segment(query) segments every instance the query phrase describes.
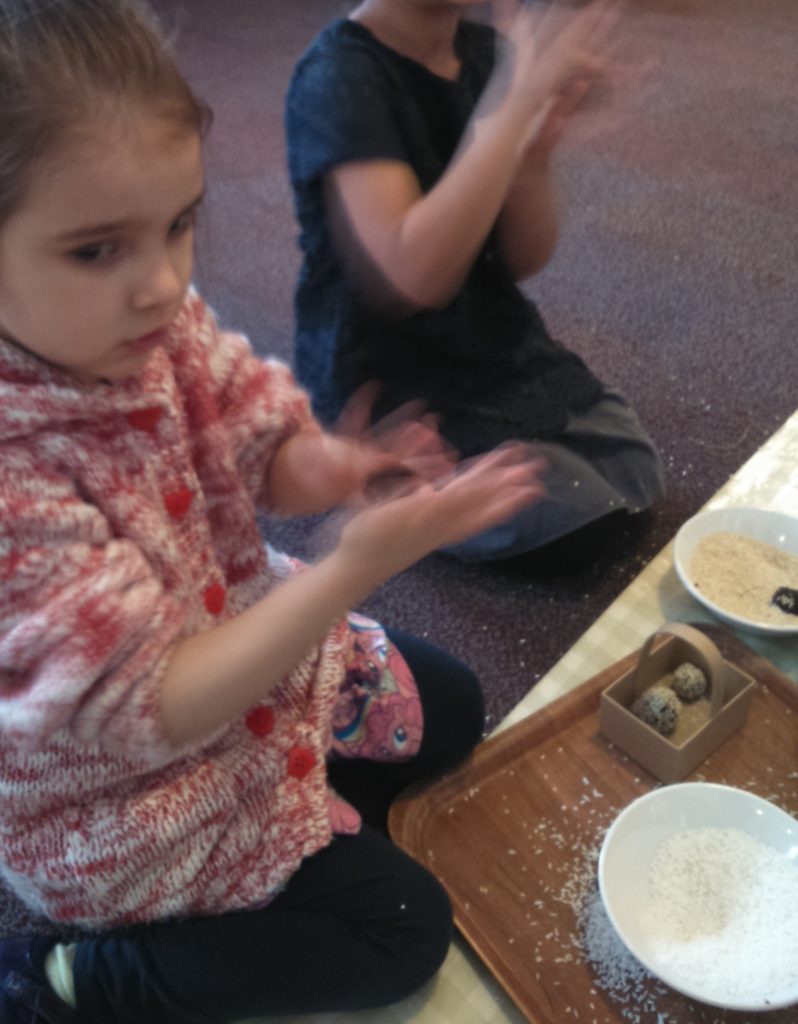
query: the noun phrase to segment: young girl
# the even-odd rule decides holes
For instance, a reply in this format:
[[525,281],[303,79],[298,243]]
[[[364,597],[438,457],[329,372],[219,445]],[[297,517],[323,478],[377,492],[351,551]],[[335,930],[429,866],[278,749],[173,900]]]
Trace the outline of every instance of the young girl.
[[[31,908],[53,921],[51,936],[5,940],[0,947],[0,1018],[4,1024],[47,1022],[214,1022],[265,1014],[356,1009],[397,1000],[432,976],[445,954],[452,924],[439,883],[384,838],[385,805],[402,785],[453,764],[477,743],[482,725],[480,686],[466,668],[434,647],[345,612],[383,581],[432,550],[507,517],[541,494],[540,467],[511,448],[455,469],[428,424],[406,420],[378,433],[348,439],[322,432],[285,367],[256,359],[242,337],[220,331],[202,299],[191,290],[193,227],[204,189],[200,145],[208,115],[179,74],[145,11],[134,0],[0,0],[0,865],[4,879]],[[354,494],[360,502],[331,552],[305,569],[263,548],[255,506],[283,514],[324,509]],[[406,481],[378,501],[368,483],[388,473]],[[379,828],[363,825],[347,794]],[[78,928],[79,942],[58,942]]]
[[536,563],[574,557],[609,523],[646,508],[662,493],[663,473],[659,457],[633,411],[619,393],[602,385],[579,358],[550,337],[538,312],[515,283],[545,266],[555,248],[558,226],[551,170],[551,156],[569,114],[580,104],[602,62],[614,13],[601,1],[569,17],[555,7],[541,17],[531,5],[512,14],[513,1],[500,3],[508,37],[501,46],[494,28],[465,19],[475,0],[367,0],[322,32],[297,65],[286,100],[286,133],[304,259],[296,295],[298,373],[322,419],[333,420],[350,394],[369,378],[382,383],[378,414],[418,397],[443,416],[441,431],[463,454],[478,454],[511,437],[532,441],[548,461],[547,499],[492,530],[454,547],[456,555],[477,561],[538,552]]

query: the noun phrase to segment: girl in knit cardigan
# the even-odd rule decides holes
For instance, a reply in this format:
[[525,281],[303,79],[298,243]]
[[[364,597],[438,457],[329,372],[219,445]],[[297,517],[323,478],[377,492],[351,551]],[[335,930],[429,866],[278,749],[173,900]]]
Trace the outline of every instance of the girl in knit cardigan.
[[[147,13],[135,0],[0,0],[0,851],[1,876],[20,898],[52,923],[48,935],[3,940],[0,950],[0,1017],[5,1024],[47,1022],[216,1022],[264,1014],[351,1010],[397,1000],[430,978],[446,953],[451,927],[450,907],[437,881],[384,838],[385,806],[402,785],[453,764],[477,742],[483,725],[479,684],[467,668],[429,645],[347,612],[377,586],[432,550],[489,527],[541,495],[540,466],[510,446],[465,466],[455,466],[429,423],[406,417],[381,431],[344,436],[322,432],[285,366],[255,358],[243,337],[220,330],[203,300],[190,289],[194,223],[203,193],[201,138],[209,117],[173,64]],[[255,508],[285,515],[320,511],[355,497],[357,505],[329,554],[305,568],[263,547]]]

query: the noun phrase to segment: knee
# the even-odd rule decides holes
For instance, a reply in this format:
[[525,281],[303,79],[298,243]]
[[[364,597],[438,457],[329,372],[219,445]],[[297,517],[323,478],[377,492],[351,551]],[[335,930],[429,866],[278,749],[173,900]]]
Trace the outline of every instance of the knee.
[[453,922],[451,904],[441,884],[425,869],[417,865],[418,877],[414,880],[412,893],[401,905],[401,918],[397,925],[398,946],[395,946],[391,957],[392,977],[387,1002],[394,1002],[405,998],[426,984],[437,974],[447,955],[453,933]]
[[485,710],[483,690],[477,675],[467,666],[460,664],[456,677],[448,680],[447,707],[425,707],[425,719],[422,743],[417,760],[419,766],[423,765],[426,773],[435,774],[448,770],[464,759],[482,739],[485,726]]
[[628,488],[629,508],[632,513],[643,512],[649,509],[666,494],[666,475],[663,461],[659,453],[652,443],[636,461],[636,474],[632,479]]
[[457,759],[465,756],[481,741],[485,728],[485,713],[484,694],[479,678],[471,669],[464,667],[461,677],[459,690],[461,713],[461,750]]

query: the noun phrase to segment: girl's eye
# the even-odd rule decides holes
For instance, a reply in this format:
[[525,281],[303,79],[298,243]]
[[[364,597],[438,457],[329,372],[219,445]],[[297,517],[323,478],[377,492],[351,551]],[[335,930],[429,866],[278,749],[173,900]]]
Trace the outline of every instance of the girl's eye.
[[195,225],[197,216],[197,212],[196,207],[183,214],[174,221],[170,228],[170,236],[178,236],[192,229]]
[[76,260],[82,263],[99,263],[107,261],[117,255],[119,248],[116,243],[107,242],[87,244],[71,252],[71,257]]

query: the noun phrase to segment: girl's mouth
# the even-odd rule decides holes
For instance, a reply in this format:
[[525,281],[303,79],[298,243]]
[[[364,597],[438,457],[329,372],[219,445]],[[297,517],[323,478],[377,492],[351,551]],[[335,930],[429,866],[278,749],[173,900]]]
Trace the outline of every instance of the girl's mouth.
[[131,348],[138,352],[148,351],[160,345],[165,343],[168,337],[168,327],[163,327],[134,339],[129,340],[125,343],[127,347]]

